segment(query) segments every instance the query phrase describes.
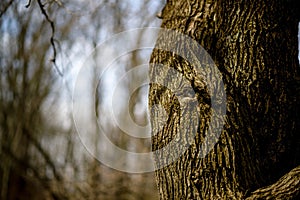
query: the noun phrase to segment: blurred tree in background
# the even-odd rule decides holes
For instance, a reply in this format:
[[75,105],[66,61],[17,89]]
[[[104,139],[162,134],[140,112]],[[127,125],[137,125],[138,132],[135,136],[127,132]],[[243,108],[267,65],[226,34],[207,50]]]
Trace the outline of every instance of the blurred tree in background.
[[[73,86],[74,78],[78,72],[78,62],[101,41],[118,32],[131,28],[158,25],[155,16],[161,6],[161,2],[155,1],[146,1],[140,2],[111,0],[94,2],[90,1],[47,1],[35,0],[31,1],[3,0],[0,6],[0,71],[0,188],[0,199],[156,199],[157,195],[152,173],[144,174],[127,174],[109,168],[103,165],[87,153],[77,136],[71,113],[72,104],[71,93]],[[110,138],[121,147],[129,149],[131,144],[128,138],[106,114],[104,103],[106,87],[98,86],[97,91],[96,106],[89,108],[95,110],[99,121],[111,134]],[[146,124],[148,120],[145,113],[142,118],[134,112],[136,105],[141,103],[144,94],[142,89],[136,91],[131,99],[129,106],[134,118],[142,124]],[[140,64],[143,54],[135,51],[128,57],[118,73]],[[127,118],[124,111],[128,105],[120,101],[120,118]],[[142,77],[132,77],[131,82],[124,86],[124,92],[130,91],[131,84]],[[95,133],[95,151],[104,151],[98,145],[101,139]],[[137,141],[136,150],[145,151],[145,142]],[[100,130],[91,123],[86,125],[92,133]],[[89,95],[93,95],[91,86]],[[94,81],[99,77],[93,77]]]

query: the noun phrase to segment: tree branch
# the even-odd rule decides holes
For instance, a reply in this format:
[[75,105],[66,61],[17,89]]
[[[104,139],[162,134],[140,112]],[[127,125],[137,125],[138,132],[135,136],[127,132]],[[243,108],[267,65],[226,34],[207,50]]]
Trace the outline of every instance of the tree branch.
[[247,200],[268,199],[286,199],[284,200],[292,199],[296,199],[300,197],[300,164],[299,166],[295,168],[288,173],[286,174],[282,177],[275,183],[266,187],[258,189],[250,194],[251,195],[245,199]]
[[26,6],[24,7],[28,8],[31,4],[31,0],[29,0]]
[[3,8],[0,12],[0,19],[2,16],[7,10],[11,5],[12,4],[14,0],[10,0],[4,7],[3,5]]
[[[41,0],[37,0],[39,6],[43,15],[44,15],[46,19],[49,23],[51,27],[52,32],[50,40],[53,51],[53,57],[51,61],[52,61],[57,71],[60,76],[63,76],[63,73],[61,72],[56,64],[56,56],[57,52],[55,42],[54,36],[55,32],[55,28],[54,23],[49,17],[49,16],[46,11],[43,4],[42,4]],[[30,5],[30,2],[29,3]]]
[[[50,194],[53,198],[54,200],[63,199],[67,199],[62,197],[64,197],[63,194],[59,194],[52,190],[51,186],[47,180],[47,178],[43,177],[37,169],[32,165],[28,162],[26,162],[23,160],[19,158],[12,152],[10,148],[5,145],[1,147],[2,148],[5,154],[11,158],[14,162],[16,164],[15,166],[17,170],[24,169],[24,167],[31,170],[35,178],[38,180],[42,187],[44,187]],[[19,174],[19,175],[24,177],[24,174]]]

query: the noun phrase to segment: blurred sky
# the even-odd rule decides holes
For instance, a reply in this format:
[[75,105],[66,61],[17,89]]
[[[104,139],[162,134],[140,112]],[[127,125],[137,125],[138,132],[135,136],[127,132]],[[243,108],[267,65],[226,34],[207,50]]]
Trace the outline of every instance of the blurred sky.
[[[109,27],[109,23],[104,25],[105,30],[90,34],[101,34],[94,37],[98,38],[96,45],[90,42],[90,37],[87,38],[83,35],[78,35],[71,49],[64,48],[62,43],[62,50],[57,59],[57,64],[63,71],[67,71],[61,79],[61,91],[63,91],[60,100],[60,105],[57,109],[60,116],[58,119],[63,122],[67,128],[73,122],[69,120],[69,116],[71,107],[71,94],[73,93],[75,84],[79,71],[85,64],[95,50],[95,46],[103,43],[114,35],[124,31],[145,27],[160,27],[161,20],[154,16],[163,8],[163,1],[157,0],[151,0],[147,8],[141,11],[144,1],[136,0],[129,0],[120,5],[127,11],[129,6],[132,13],[122,13],[122,8],[119,14],[127,17],[125,26],[118,30],[111,30]],[[106,72],[102,79],[101,83],[103,88],[103,94],[105,106],[109,106],[114,91],[113,89],[117,83],[121,86],[126,84],[125,82],[121,83],[118,83],[120,76],[125,75],[126,71],[125,67],[131,54],[130,52],[122,57],[114,61],[115,55],[113,48],[109,49],[107,47],[104,53],[106,59],[113,61],[112,64]],[[79,1],[72,1],[72,3],[68,10],[73,13],[79,13],[81,20],[88,20],[91,13],[101,6],[101,2],[93,1]],[[147,106],[148,88],[144,86],[142,99],[138,105],[139,110],[143,112],[147,112]],[[146,50],[141,50],[139,54],[143,61],[143,63],[148,63],[152,49],[148,49]],[[82,115],[90,116],[91,112],[92,112],[90,102],[86,102],[82,110]],[[91,85],[82,85],[82,95],[85,96],[90,95],[90,89]],[[113,105],[120,108],[129,103],[124,101],[124,98],[120,98],[122,94],[118,96],[119,103]],[[130,46],[134,46],[136,42],[133,37],[133,41],[128,41]],[[89,79],[93,79],[92,74],[85,76]],[[142,76],[147,77],[147,70],[145,70]],[[104,113],[107,117],[113,113]],[[89,26],[93,26],[93,22],[91,20]],[[140,12],[140,18],[135,14]],[[126,90],[122,96],[126,96]],[[152,17],[149,22],[148,16]],[[68,71],[63,69],[68,67]]]

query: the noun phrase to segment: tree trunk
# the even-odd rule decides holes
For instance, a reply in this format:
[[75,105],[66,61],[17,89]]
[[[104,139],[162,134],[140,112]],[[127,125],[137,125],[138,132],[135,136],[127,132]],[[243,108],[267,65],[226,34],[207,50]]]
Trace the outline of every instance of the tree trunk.
[[[161,199],[298,199],[300,184],[300,158],[299,149],[300,143],[298,134],[300,125],[297,119],[299,115],[299,73],[298,50],[298,27],[300,8],[298,1],[286,0],[275,1],[267,0],[258,0],[248,1],[244,0],[230,1],[220,0],[212,1],[168,0],[162,12],[162,28],[172,29],[187,35],[197,41],[211,56],[222,76],[227,98],[225,123],[218,141],[206,156],[201,156],[201,145],[209,131],[209,126],[216,126],[218,119],[214,124],[210,124],[212,113],[217,109],[212,106],[211,95],[202,79],[195,73],[196,67],[193,63],[187,62],[181,57],[157,48],[153,51],[150,62],[154,64],[163,64],[164,67],[150,67],[150,78],[152,82],[149,93],[149,108],[159,104],[165,109],[165,115],[158,109],[151,109],[152,141],[152,147],[155,155],[157,183]],[[187,108],[178,99],[178,95],[186,92],[183,86],[175,93],[169,89],[174,81],[169,77],[171,69],[175,69],[187,79],[195,94],[190,98],[195,100],[199,118],[197,128],[192,122],[195,117],[191,114],[191,120],[182,117]],[[162,152],[156,151],[163,148],[178,135],[181,141],[189,134],[195,134],[194,140],[181,157],[165,167],[165,160],[170,159],[172,153],[166,151]],[[157,46],[168,46],[168,40],[158,37]],[[179,153],[182,149],[179,144],[172,152]],[[221,83],[216,81],[213,88],[217,91]],[[165,86],[156,83],[159,79]],[[178,126],[187,128],[182,130]],[[160,127],[162,122],[166,123]]]

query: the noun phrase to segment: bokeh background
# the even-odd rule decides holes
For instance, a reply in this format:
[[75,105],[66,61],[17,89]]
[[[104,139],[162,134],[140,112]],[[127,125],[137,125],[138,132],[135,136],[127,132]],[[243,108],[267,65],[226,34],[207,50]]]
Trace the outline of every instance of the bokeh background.
[[[129,94],[134,84],[147,76],[147,70],[129,77],[122,82],[122,87],[115,104],[116,115],[112,115],[109,103],[113,85],[117,83],[122,75],[131,69],[148,61],[151,53],[151,49],[132,51],[115,61],[113,70],[108,71],[101,79],[95,73],[91,73],[87,76],[90,81],[99,83],[87,85],[83,90],[82,94],[96,100],[83,105],[82,118],[85,122],[87,130],[93,134],[88,135],[91,144],[87,147],[83,145],[78,136],[72,114],[72,95],[77,76],[87,57],[91,58],[91,54],[94,50],[101,51],[97,46],[115,34],[129,29],[145,27],[159,27],[160,21],[156,16],[163,7],[164,2],[157,0],[96,0],[51,0],[47,1],[35,0],[30,1],[18,0],[2,0],[0,6],[0,161],[0,199],[25,199],[133,199],[158,199],[154,178],[154,173],[132,174],[111,169],[100,162],[88,152],[86,147],[95,153],[107,150],[97,133],[104,130],[106,134],[114,144],[126,150],[136,152],[150,152],[150,143],[149,139],[134,138],[125,133],[117,124],[115,118],[126,123],[129,117],[137,124],[145,127],[149,122],[147,114],[147,86],[141,86],[134,92]],[[144,38],[136,37],[136,45]],[[126,41],[118,41],[120,46],[125,45]],[[97,53],[92,58],[97,63]],[[134,165],[136,161],[126,161]],[[125,111],[129,108],[130,116]]]

